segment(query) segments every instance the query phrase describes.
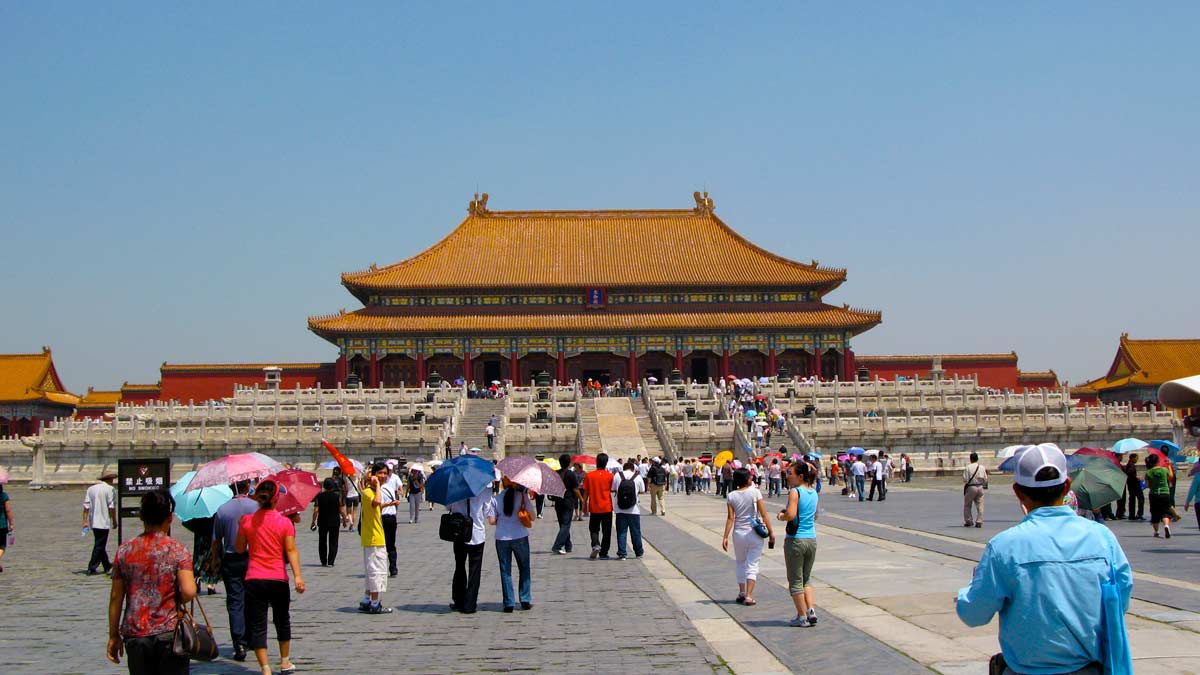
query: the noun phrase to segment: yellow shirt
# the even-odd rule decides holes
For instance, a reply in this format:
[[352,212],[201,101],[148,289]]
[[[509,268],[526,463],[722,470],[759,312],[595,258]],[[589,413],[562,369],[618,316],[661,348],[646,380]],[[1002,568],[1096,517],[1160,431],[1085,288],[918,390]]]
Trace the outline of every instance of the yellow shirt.
[[375,492],[370,488],[362,488],[361,493],[360,539],[362,547],[382,547],[386,544],[382,526],[381,507],[374,504]]

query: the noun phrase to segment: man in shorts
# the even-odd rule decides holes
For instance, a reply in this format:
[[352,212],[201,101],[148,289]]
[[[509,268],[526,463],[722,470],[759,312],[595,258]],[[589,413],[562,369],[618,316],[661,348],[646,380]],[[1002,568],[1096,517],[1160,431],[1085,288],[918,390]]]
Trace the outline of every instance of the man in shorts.
[[385,614],[393,612],[392,608],[382,606],[381,596],[387,590],[388,578],[388,556],[382,518],[383,495],[380,484],[388,478],[388,467],[383,464],[376,464],[371,467],[371,473],[361,491],[362,503],[362,513],[360,521],[360,539],[363,551],[365,586],[365,594],[359,605],[359,611],[371,614]]

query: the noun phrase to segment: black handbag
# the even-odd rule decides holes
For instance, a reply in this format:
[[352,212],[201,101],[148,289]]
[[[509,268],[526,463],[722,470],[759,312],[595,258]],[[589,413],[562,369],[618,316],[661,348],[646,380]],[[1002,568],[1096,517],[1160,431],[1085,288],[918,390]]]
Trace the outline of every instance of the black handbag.
[[439,537],[444,541],[455,543],[468,543],[473,537],[473,524],[470,518],[460,513],[451,512],[442,514],[439,529]]
[[[205,611],[197,596],[187,608],[177,602],[177,621],[172,640],[172,651],[176,656],[201,661],[214,661],[219,655],[218,646]],[[193,610],[195,605],[199,605],[204,621],[203,625],[196,623]]]

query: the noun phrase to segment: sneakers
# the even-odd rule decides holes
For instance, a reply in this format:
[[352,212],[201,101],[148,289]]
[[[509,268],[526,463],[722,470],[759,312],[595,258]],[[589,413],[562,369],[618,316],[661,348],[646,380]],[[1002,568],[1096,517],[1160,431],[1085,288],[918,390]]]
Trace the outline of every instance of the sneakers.
[[590,559],[593,560],[597,559],[599,556],[599,548],[594,546],[590,555]]
[[1172,535],[1169,526],[1164,525],[1163,530],[1164,530],[1165,538],[1170,539]]
[[818,618],[816,613],[814,609],[810,608],[807,613],[807,619],[810,625],[814,625],[818,622]]
[[619,561],[625,561],[628,559],[626,555],[619,555],[617,559]]
[[551,549],[551,552],[558,555],[565,555],[567,554],[565,550],[559,549]]
[[365,612],[369,611],[372,603],[368,600],[364,600],[359,602],[358,609],[361,612]]
[[803,618],[798,615],[789,621],[789,625],[793,627],[810,627],[812,624],[808,618]]
[[366,613],[373,614],[389,614],[393,612],[393,608],[389,607],[386,607],[381,604],[371,604]]
[[522,610],[529,610],[533,607],[532,603],[528,602],[521,602],[521,606]]

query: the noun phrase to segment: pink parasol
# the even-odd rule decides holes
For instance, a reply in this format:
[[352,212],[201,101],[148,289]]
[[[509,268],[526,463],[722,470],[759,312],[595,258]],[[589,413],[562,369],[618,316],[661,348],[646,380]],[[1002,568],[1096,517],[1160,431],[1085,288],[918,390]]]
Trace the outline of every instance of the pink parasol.
[[1083,447],[1075,451],[1072,455],[1093,456],[1102,457],[1108,459],[1120,468],[1122,466],[1116,453],[1105,449]]
[[275,509],[285,516],[304,511],[322,489],[315,473],[293,469],[289,469],[265,477],[263,480],[271,480],[277,483],[280,489]]
[[560,497],[565,496],[565,487],[559,475],[546,464],[528,456],[509,456],[497,462],[497,468],[503,476],[512,482],[525,487],[539,494]]
[[231,484],[239,481],[261,478],[287,469],[281,464],[263,453],[251,452],[252,453],[234,454],[225,456],[202,465],[188,485],[187,490]]
[[8,471],[3,468],[0,468],[0,485],[9,483],[10,477]]

